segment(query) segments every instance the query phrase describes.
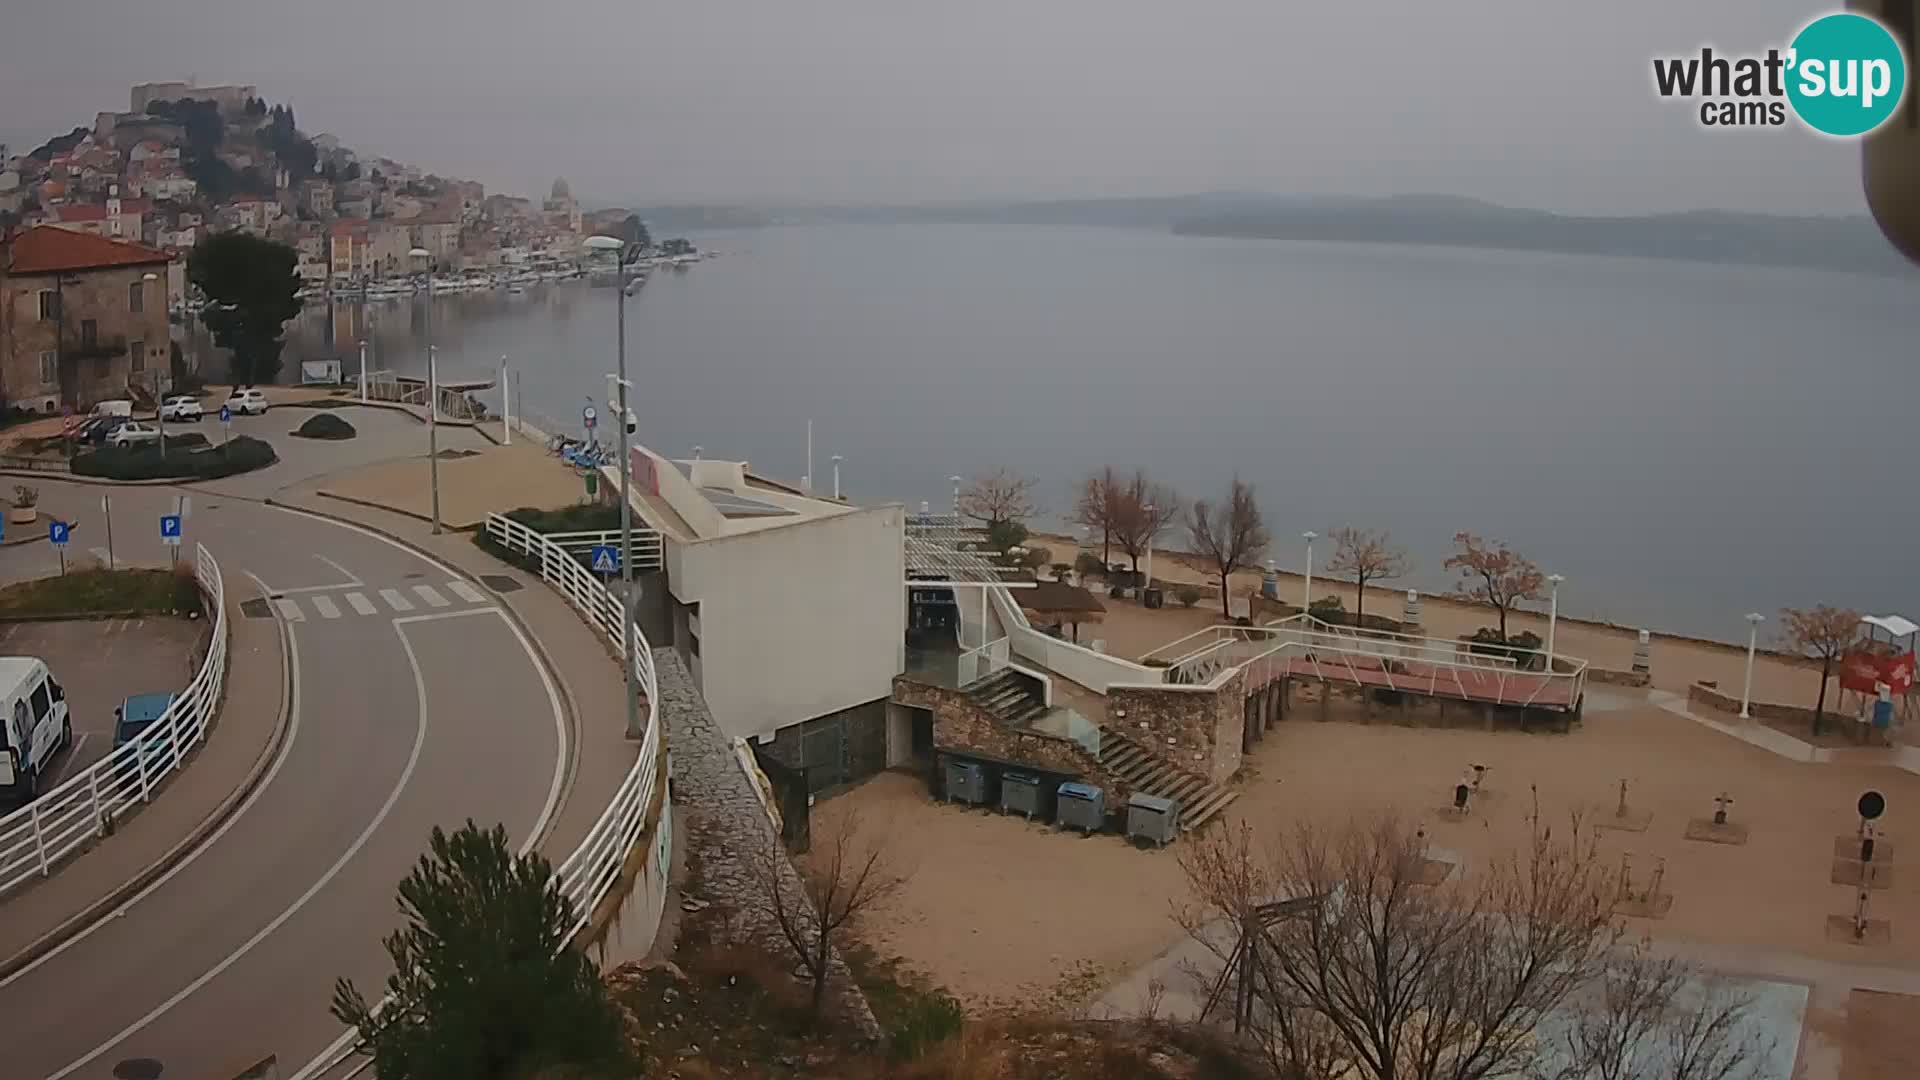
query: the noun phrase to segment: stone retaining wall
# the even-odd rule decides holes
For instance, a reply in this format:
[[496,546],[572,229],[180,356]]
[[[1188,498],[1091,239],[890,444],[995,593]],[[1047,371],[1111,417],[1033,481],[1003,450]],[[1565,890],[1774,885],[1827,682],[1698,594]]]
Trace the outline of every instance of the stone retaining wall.
[[1166,761],[1217,784],[1225,782],[1240,770],[1247,691],[1245,670],[1234,671],[1220,686],[1207,689],[1191,686],[1113,685],[1108,693],[1108,725],[1140,743],[1142,747]]
[[1623,686],[1637,688],[1644,688],[1650,686],[1651,682],[1650,672],[1627,672],[1592,667],[1588,667],[1586,677],[1588,682],[1594,684]]
[[897,675],[892,699],[899,704],[926,710],[933,716],[933,737],[936,750],[951,750],[1016,765],[1024,765],[1053,773],[1071,775],[1103,789],[1107,807],[1124,807],[1132,788],[1104,768],[1096,757],[1074,740],[1047,733],[1010,727],[995,717],[963,691],[934,686]]
[[[1696,682],[1689,686],[1688,699],[1690,705],[1699,705],[1735,716],[1740,713],[1741,705],[1739,697],[1720,692],[1717,688]],[[1814,710],[1810,708],[1763,702],[1756,700],[1749,703],[1749,712],[1753,718],[1812,725]],[[1826,715],[1828,720],[1840,719],[1830,710]]]
[[[739,944],[760,949],[783,960],[793,961],[792,950],[773,921],[759,910],[749,858],[770,848],[779,852],[778,869],[794,895],[804,895],[798,872],[787,859],[766,810],[726,738],[720,731],[676,651],[662,647],[653,652],[660,712],[666,723],[666,740],[671,754],[675,810],[685,813],[690,846],[699,854],[703,868],[702,899],[727,910]],[[877,1040],[883,1035],[871,1009],[838,953],[831,958],[827,1008],[838,1021],[860,1036]]]

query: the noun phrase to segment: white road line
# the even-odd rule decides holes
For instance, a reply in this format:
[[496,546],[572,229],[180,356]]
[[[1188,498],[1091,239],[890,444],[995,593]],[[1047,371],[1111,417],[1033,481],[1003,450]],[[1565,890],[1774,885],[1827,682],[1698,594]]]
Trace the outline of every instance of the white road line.
[[314,553],[314,557],[320,561],[325,562],[336,570],[353,586],[358,586],[363,584],[359,578],[341,564],[324,555]]
[[473,608],[394,618],[393,623],[399,624],[421,623],[439,621],[478,615],[485,615],[499,612],[499,608],[490,606],[483,608]]
[[282,597],[275,599],[274,603],[283,617],[290,622],[299,622],[304,621],[305,617],[303,612],[294,600]]
[[278,589],[273,591],[285,594],[306,594],[331,592],[363,587],[360,582]]
[[450,602],[441,594],[430,585],[414,585],[411,590],[432,608],[444,608],[450,606]]
[[345,599],[358,615],[367,616],[376,614],[377,608],[364,594],[357,592],[350,592],[345,594]]
[[478,590],[464,581],[454,580],[447,583],[447,588],[460,598],[470,603],[487,603],[487,598]]
[[415,653],[404,632],[396,629],[412,669],[416,684],[417,730],[411,752],[401,775],[378,812],[348,848],[294,903],[212,968],[142,1017],[81,1058],[50,1076],[46,1080],[60,1080],[85,1067],[130,1036],[140,1031],[225,971],[302,910],[358,853],[391,812],[410,781],[421,755],[428,728],[425,680]]
[[[290,686],[288,732],[278,755],[261,782],[233,814],[202,843],[160,877],[109,913],[0,982],[0,990],[20,979],[79,943],[157,890],[188,867],[225,835],[265,793],[289,756],[299,734],[301,688],[297,636],[290,625],[286,632],[283,658]],[[264,594],[270,591],[256,575],[244,570]]]
[[309,602],[313,605],[322,618],[329,619],[338,619],[342,613],[331,597],[323,594],[317,594],[309,598]]
[[413,604],[408,600],[396,589],[387,588],[379,590],[379,594],[386,603],[395,611],[408,611],[413,610]]

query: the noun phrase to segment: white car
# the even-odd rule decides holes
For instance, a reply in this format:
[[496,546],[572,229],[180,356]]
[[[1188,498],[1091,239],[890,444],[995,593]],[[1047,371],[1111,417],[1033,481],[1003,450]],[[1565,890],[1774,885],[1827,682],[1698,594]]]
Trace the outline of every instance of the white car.
[[200,421],[203,416],[203,410],[198,398],[182,395],[167,398],[162,404],[159,411],[159,419],[171,421]]
[[161,436],[158,428],[142,421],[129,421],[122,424],[108,436],[107,441],[110,445],[123,448],[141,444],[157,442]]
[[235,389],[223,405],[234,415],[260,415],[269,410],[269,403],[264,391],[257,388]]

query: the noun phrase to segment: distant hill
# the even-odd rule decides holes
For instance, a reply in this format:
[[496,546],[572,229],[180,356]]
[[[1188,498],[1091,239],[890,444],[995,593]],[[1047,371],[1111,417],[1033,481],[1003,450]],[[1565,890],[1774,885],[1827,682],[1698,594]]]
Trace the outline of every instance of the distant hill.
[[1509,207],[1457,195],[1411,194],[1379,198],[1214,191],[1187,195],[887,206],[842,205],[770,208],[763,212],[766,222],[784,224],[853,223],[877,224],[940,223],[1095,226],[1164,229],[1183,235],[1309,240],[1324,242],[1416,244],[1564,253],[1618,255],[1707,262],[1800,267],[1900,276],[1920,273],[1896,253],[1866,215],[1822,217],[1751,214],[1706,210],[1639,216],[1578,216]]

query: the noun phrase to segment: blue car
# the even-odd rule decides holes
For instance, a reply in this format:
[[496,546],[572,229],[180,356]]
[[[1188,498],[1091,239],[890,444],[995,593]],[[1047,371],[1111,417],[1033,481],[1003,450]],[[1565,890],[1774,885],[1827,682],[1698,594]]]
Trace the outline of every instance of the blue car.
[[[176,696],[171,693],[148,693],[129,697],[115,710],[116,718],[113,740],[114,750],[138,739],[145,730],[161,718]],[[151,774],[164,766],[170,750],[166,739],[152,740],[143,751],[147,761],[146,771]]]

